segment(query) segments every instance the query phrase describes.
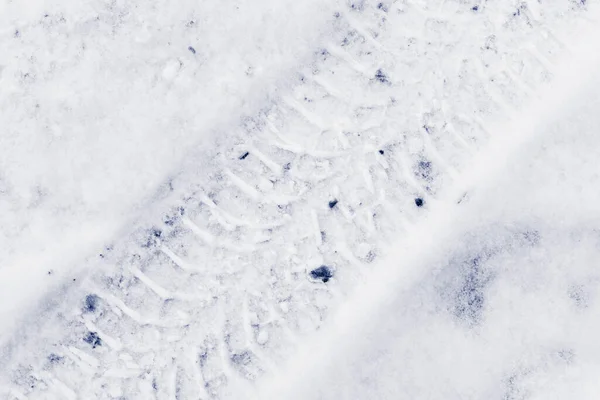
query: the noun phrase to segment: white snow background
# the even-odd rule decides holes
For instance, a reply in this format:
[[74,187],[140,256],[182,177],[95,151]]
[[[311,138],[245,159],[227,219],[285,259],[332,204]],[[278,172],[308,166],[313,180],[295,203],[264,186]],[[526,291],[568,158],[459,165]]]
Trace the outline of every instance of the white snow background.
[[[273,377],[265,377],[257,397],[264,399],[455,399],[597,399],[600,354],[598,312],[600,242],[598,113],[600,80],[596,26],[586,26],[570,39],[552,83],[506,123],[489,126],[492,139],[452,186],[429,204],[409,237],[398,238],[398,244],[349,298]],[[55,285],[77,275],[78,263],[147,212],[167,178],[192,165],[189,157],[198,147],[210,148],[216,129],[238,124],[242,115],[255,112],[272,93],[285,88],[285,77],[312,54],[336,5],[335,1],[284,1],[274,2],[98,2],[4,2],[0,8],[0,345],[24,313]],[[248,398],[246,391],[235,398]]]
[[[168,176],[176,173],[183,157],[199,145],[208,146],[215,126],[237,125],[242,115],[256,110],[280,80],[314,51],[314,44],[333,14],[333,1],[170,1],[153,1],[3,1],[0,5],[0,276],[0,339],[26,309],[50,289],[51,282],[60,283],[78,262],[134,220]],[[46,279],[50,270],[56,279]]]
[[287,365],[270,378],[263,380],[257,399],[317,399],[597,399],[600,395],[600,296],[600,137],[598,133],[600,100],[600,50],[597,41],[580,39],[598,37],[598,26],[584,25],[570,37],[568,56],[557,66],[554,81],[508,122],[495,124],[493,138],[459,179],[459,183],[445,193],[427,218],[415,226],[411,236],[400,239],[387,257],[328,322],[298,349]]

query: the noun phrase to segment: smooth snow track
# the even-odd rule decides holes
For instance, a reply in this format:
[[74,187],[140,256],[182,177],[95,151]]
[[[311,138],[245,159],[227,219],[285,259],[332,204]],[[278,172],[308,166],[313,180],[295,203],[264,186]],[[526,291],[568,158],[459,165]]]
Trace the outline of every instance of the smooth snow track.
[[[314,49],[313,58],[288,79],[281,79],[269,100],[260,103],[261,112],[243,118],[239,126],[224,125],[213,142],[191,154],[161,187],[154,200],[125,232],[104,244],[40,303],[39,311],[29,312],[1,353],[0,389],[10,398],[168,399],[249,397],[258,382],[260,399],[285,398],[317,362],[305,355],[327,357],[329,349],[310,345],[316,331],[333,321],[323,332],[324,343],[332,344],[331,356],[346,349],[334,346],[340,328],[352,328],[393,289],[388,281],[370,302],[356,296],[354,290],[368,294],[384,280],[372,277],[379,273],[390,278],[417,277],[422,263],[413,263],[403,272],[374,267],[376,259],[396,254],[417,259],[412,249],[436,248],[454,215],[449,200],[466,205],[495,168],[483,169],[480,152],[501,167],[503,158],[492,156],[485,146],[498,146],[496,154],[510,154],[517,143],[536,131],[533,123],[522,130],[519,109],[538,99],[555,74],[561,76],[560,60],[574,52],[568,34],[590,16],[588,7],[573,3],[465,4],[446,1],[437,4],[358,2],[337,9],[329,30],[333,33]],[[547,103],[541,102],[534,121],[545,116]],[[512,136],[497,128],[506,119]],[[434,224],[442,230],[437,235],[428,235]],[[349,339],[361,330],[343,330]],[[402,249],[400,253],[388,250],[391,244]],[[276,380],[268,378],[283,370]]]

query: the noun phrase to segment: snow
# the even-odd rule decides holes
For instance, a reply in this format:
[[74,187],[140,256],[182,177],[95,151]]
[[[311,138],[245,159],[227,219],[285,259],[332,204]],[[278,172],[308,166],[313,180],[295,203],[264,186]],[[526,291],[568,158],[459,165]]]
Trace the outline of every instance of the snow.
[[581,399],[597,391],[596,309],[598,242],[598,168],[594,164],[599,145],[595,134],[599,53],[590,39],[597,36],[595,6],[573,2],[481,2],[475,7],[462,1],[422,2],[243,2],[207,3],[154,1],[141,3],[96,1],[37,3],[26,9],[10,2],[1,6],[0,99],[4,112],[0,116],[0,305],[0,398],[235,398],[286,399],[349,398],[549,398],[574,393]]
[[244,114],[257,112],[278,87],[277,82],[309,57],[317,39],[326,33],[324,23],[332,17],[335,2],[309,1],[254,2],[250,1],[178,2],[66,1],[29,1],[26,8],[20,2],[3,2],[0,6],[0,127],[0,282],[0,292],[7,301],[0,301],[1,336],[16,322],[15,318],[54,286],[78,274],[77,265],[127,228],[155,200],[161,184],[180,169],[182,160],[199,146],[210,146],[216,130],[236,125]]
[[600,389],[598,379],[600,348],[596,339],[600,334],[599,309],[600,209],[600,167],[596,161],[600,148],[597,132],[600,82],[598,43],[578,39],[598,35],[596,26],[586,26],[571,36],[569,56],[555,67],[555,80],[509,122],[495,126],[490,144],[473,159],[473,165],[458,178],[459,183],[439,198],[428,217],[412,228],[410,237],[399,240],[389,255],[326,324],[302,344],[283,369],[265,380],[256,398],[317,399],[416,398],[515,399],[595,399]]

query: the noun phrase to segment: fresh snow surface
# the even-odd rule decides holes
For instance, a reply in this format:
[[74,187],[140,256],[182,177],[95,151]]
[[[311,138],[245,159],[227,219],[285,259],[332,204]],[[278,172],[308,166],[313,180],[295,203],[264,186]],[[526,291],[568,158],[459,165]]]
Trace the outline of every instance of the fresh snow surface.
[[599,76],[598,19],[595,3],[574,1],[522,2],[405,1],[139,2],[3,2],[0,11],[0,399],[498,399],[597,398],[599,365],[596,261],[600,251],[597,126]]

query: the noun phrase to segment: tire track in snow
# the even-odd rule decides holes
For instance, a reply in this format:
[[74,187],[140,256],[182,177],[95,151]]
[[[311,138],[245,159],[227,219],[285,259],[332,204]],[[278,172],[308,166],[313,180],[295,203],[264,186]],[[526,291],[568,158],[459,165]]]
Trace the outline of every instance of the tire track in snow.
[[[131,237],[108,246],[81,285],[64,291],[64,299],[43,314],[50,322],[35,323],[12,346],[10,374],[5,375],[6,387],[30,398],[60,396],[73,392],[82,397],[139,396],[154,398],[227,397],[236,386],[247,387],[290,357],[294,348],[317,330],[357,283],[375,272],[370,265],[396,235],[419,238],[415,228],[440,203],[439,196],[454,182],[448,171],[464,171],[469,165],[469,149],[478,151],[490,138],[488,118],[497,117],[516,100],[527,94],[489,96],[499,83],[477,84],[484,77],[472,73],[471,65],[490,57],[474,41],[465,41],[459,33],[464,21],[476,23],[478,17],[448,1],[441,7],[363,4],[360,11],[352,7],[335,19],[338,35],[315,54],[315,62],[300,71],[300,79],[290,90],[288,105],[277,101],[261,115],[245,121],[245,131],[224,135],[216,144],[217,156],[191,159],[185,172],[173,179],[168,208],[152,222],[140,221]],[[512,45],[538,31],[509,13],[508,24],[498,29],[495,52],[517,59],[533,56]],[[542,63],[528,63],[518,74],[537,89],[547,71]],[[99,299],[93,310],[80,305],[93,292]],[[327,283],[317,271],[323,264],[331,270]],[[522,32],[509,24],[522,24],[532,31]],[[490,15],[507,15],[489,5]],[[418,37],[411,37],[422,26],[430,27]],[[416,196],[425,200],[422,208],[415,207]],[[407,31],[401,35],[391,27],[400,26]],[[488,29],[485,21],[479,21],[480,30]],[[551,31],[542,21],[535,26]],[[406,55],[398,62],[398,48]],[[456,72],[439,74],[445,68]],[[462,54],[478,56],[461,59]]]
[[[288,359],[287,368],[282,368],[274,375],[264,380],[256,398],[308,398],[303,396],[318,396],[323,399],[328,398],[335,392],[335,398],[354,398],[355,394],[350,394],[354,384],[360,387],[361,383],[351,382],[347,385],[334,383],[326,380],[333,378],[331,372],[338,364],[347,360],[346,355],[361,351],[354,348],[355,343],[365,343],[372,326],[386,326],[372,317],[390,319],[390,314],[382,315],[378,310],[399,307],[392,302],[402,299],[409,301],[408,293],[419,285],[430,272],[438,266],[440,255],[452,254],[452,248],[456,243],[456,233],[466,230],[463,220],[475,225],[481,221],[468,209],[470,201],[462,202],[465,193],[484,192],[503,178],[507,163],[539,136],[543,136],[557,117],[573,111],[571,104],[578,94],[585,91],[587,83],[597,77],[597,68],[600,63],[598,44],[588,41],[581,41],[580,37],[596,37],[598,28],[593,23],[584,25],[562,40],[567,43],[568,56],[554,65],[552,72],[555,77],[550,84],[539,90],[538,100],[532,101],[509,121],[492,127],[489,141],[472,160],[472,164],[449,186],[441,193],[429,215],[412,226],[411,234],[400,238],[385,260],[380,263],[374,273],[348,297],[322,329],[303,342],[293,356]],[[595,8],[587,16],[592,21],[600,20],[599,9]],[[312,383],[311,388],[306,388],[307,381]],[[395,390],[401,390],[398,386],[391,384]],[[378,382],[378,378],[373,376],[373,382]],[[327,389],[330,384],[337,389]],[[387,337],[391,344],[394,337]]]

